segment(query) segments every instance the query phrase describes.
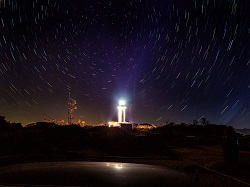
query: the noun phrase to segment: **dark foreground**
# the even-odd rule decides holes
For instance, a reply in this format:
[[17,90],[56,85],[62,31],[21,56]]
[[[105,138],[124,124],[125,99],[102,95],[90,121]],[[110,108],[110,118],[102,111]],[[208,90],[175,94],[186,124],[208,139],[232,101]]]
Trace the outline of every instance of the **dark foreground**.
[[[25,128],[20,127],[4,126],[0,127],[0,168],[11,167],[16,164],[28,163],[67,162],[72,161],[87,162],[138,163],[142,164],[163,166],[167,170],[173,171],[188,175],[194,182],[194,186],[249,186],[250,166],[249,137],[245,136],[239,136],[240,153],[238,162],[229,162],[223,160],[222,142],[225,126],[218,126],[214,125],[204,126],[164,126],[160,128],[145,131],[141,130],[123,131],[121,129],[104,127],[88,128],[82,128],[76,125],[66,126],[58,126],[42,123],[42,124]],[[55,175],[58,172],[54,171]],[[0,180],[1,183],[5,182]]]
[[77,186],[178,186],[193,186],[191,177],[173,170],[157,166],[140,164],[124,163],[102,162],[82,162],[76,161],[74,162],[53,162],[31,163],[20,164],[3,167],[0,172],[0,180],[2,185],[17,185],[19,186],[36,185]]
[[[55,185],[71,185],[78,186],[82,182],[88,182],[83,184],[92,184],[91,186],[97,186],[101,181],[107,185],[118,186],[117,183],[129,186],[160,186],[164,184],[167,186],[178,186],[182,184],[184,186],[201,186],[208,187],[212,186],[229,187],[242,187],[249,186],[249,165],[243,160],[233,164],[222,160],[220,157],[220,152],[218,147],[201,147],[200,149],[184,148],[179,147],[175,150],[180,156],[179,158],[169,157],[127,157],[105,156],[99,156],[87,157],[81,154],[57,155],[13,155],[0,158],[1,169],[0,172],[0,185],[5,186],[8,184],[17,184],[23,186],[24,184]],[[249,152],[242,154],[249,159]],[[87,176],[86,180],[82,181]],[[46,178],[47,183],[44,182]],[[78,181],[79,183],[74,183]]]

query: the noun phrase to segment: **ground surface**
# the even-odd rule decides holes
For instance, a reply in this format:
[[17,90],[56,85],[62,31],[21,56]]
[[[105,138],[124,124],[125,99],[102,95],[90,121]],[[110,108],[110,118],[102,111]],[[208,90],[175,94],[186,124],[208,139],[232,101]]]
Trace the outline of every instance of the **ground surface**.
[[[150,154],[148,157],[136,158],[131,157],[130,159],[120,157],[120,158],[110,157],[104,158],[111,161],[122,162],[130,162],[148,164],[158,165],[163,166],[174,169],[187,174],[191,176],[196,181],[195,186],[219,186],[223,187],[246,186],[250,186],[250,151],[240,151],[240,156],[239,161],[235,163],[224,161],[223,156],[222,147],[218,146],[196,146],[194,147],[170,147],[168,152],[174,152],[174,155],[178,155],[180,159],[179,161],[171,157],[173,154],[170,155],[169,159],[165,159],[167,155]],[[92,153],[90,150],[89,154],[104,156],[105,157],[102,153],[93,151]]]
[[214,186],[229,187],[240,186],[238,187],[250,186],[250,151],[240,151],[239,161],[235,163],[224,161],[222,149],[220,146],[194,146],[192,147],[169,147],[167,151],[147,154],[140,157],[137,156],[133,157],[123,156],[125,157],[111,156],[98,149],[90,149],[80,152],[74,152],[64,155],[59,156],[50,154],[48,155],[22,156],[10,156],[12,157],[2,155],[0,159],[2,165],[6,165],[6,159],[11,164],[13,161],[17,163],[24,160],[29,162],[44,161],[58,161],[71,160],[94,161],[128,163],[138,163],[156,165],[167,167],[188,175],[194,180],[194,186]]
[[83,186],[131,186],[174,186],[178,187],[189,186],[193,186],[193,181],[189,176],[180,173],[174,170],[159,166],[139,164],[127,163],[101,162],[73,161],[66,161],[64,162],[45,162],[25,163],[2,167],[0,173],[0,184],[17,184],[21,186]]
[[[202,146],[195,148],[177,148],[175,149],[179,154],[182,159],[180,163],[180,167],[182,167],[182,170],[188,173],[193,174],[198,176],[201,184],[204,182],[205,183],[217,186],[248,186],[250,183],[250,152],[244,151],[240,151],[240,157],[239,161],[234,163],[223,160],[223,155],[222,148],[218,146]],[[194,170],[194,165],[197,165],[203,167],[198,169],[196,167]],[[209,173],[207,169],[212,170]]]

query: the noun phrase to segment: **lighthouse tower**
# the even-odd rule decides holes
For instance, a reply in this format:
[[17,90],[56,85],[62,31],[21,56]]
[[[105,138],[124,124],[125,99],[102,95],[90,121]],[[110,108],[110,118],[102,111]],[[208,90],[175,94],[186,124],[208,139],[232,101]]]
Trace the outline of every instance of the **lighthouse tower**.
[[123,123],[127,121],[125,121],[126,113],[125,112],[126,108],[125,101],[123,100],[119,100],[118,107],[117,105],[118,113],[118,121],[119,123]]

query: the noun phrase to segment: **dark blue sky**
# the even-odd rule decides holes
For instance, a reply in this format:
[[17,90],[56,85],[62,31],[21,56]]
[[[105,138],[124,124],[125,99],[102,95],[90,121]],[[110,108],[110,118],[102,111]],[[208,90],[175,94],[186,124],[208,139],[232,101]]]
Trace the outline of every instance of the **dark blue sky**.
[[0,0],[0,115],[5,115],[7,120],[19,122],[24,124],[53,118],[67,120],[67,105],[69,92],[77,102],[78,108],[75,112],[75,121],[80,118],[90,124],[117,120],[116,107],[119,98],[123,97],[128,102],[127,120],[140,123],[145,122],[157,124],[163,124],[168,120],[178,123],[182,122],[189,123],[195,119],[206,117],[211,123],[232,125],[237,128],[250,127],[250,9],[248,0],[161,0],[129,0],[123,1],[67,0]]

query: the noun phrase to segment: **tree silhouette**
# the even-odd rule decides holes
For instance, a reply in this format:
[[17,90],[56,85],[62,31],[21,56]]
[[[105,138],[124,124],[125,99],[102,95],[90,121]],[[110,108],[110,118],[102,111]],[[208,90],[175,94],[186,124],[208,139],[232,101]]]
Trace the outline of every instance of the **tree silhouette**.
[[205,126],[205,125],[209,125],[210,124],[208,120],[207,119],[203,117],[203,118],[200,119],[201,123],[201,124]]
[[198,125],[199,121],[195,119],[193,121],[193,125]]

